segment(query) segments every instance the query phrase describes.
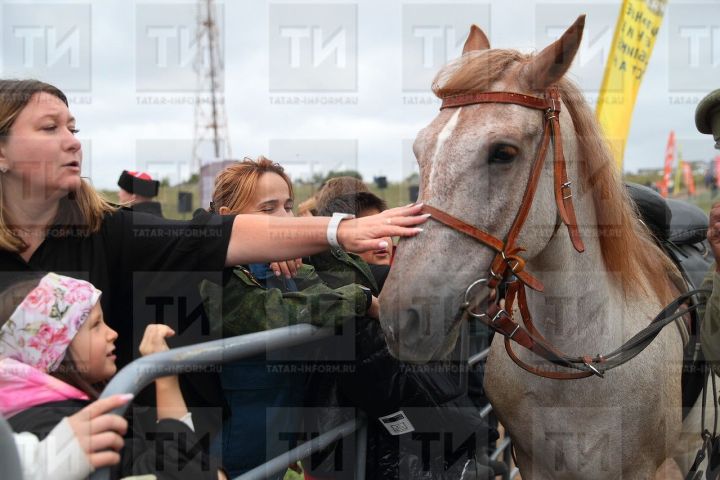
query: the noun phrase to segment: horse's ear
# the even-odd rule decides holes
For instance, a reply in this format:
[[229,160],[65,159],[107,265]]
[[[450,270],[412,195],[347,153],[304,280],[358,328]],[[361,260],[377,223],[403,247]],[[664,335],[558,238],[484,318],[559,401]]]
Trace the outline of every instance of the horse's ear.
[[462,53],[464,54],[470,51],[481,50],[485,50],[490,48],[489,41],[487,37],[484,33],[480,28],[473,24],[471,27],[470,32],[466,41],[464,45]]
[[542,90],[555,83],[562,78],[569,68],[579,48],[585,23],[585,15],[581,15],[576,20],[563,34],[560,38],[537,54],[523,69],[521,76],[528,87],[532,90]]

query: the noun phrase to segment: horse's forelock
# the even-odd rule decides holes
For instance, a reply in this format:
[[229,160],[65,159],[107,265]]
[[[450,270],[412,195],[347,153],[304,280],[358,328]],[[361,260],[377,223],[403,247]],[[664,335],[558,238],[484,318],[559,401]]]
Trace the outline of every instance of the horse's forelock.
[[470,91],[485,91],[495,82],[507,74],[509,67],[514,63],[525,62],[531,57],[517,51],[501,49],[489,49],[491,50],[472,51],[451,62],[439,71],[432,83],[432,91],[441,99],[458,93]]
[[[667,275],[679,275],[673,263],[655,244],[648,230],[637,218],[637,213],[619,177],[611,151],[595,117],[579,88],[570,80],[562,79],[558,84],[562,100],[572,119],[578,147],[578,159],[583,159],[580,171],[584,191],[590,189],[595,207],[597,228],[596,232],[585,232],[585,235],[598,235],[606,270],[615,274],[627,294],[655,293],[662,302],[672,298],[672,288]],[[471,91],[488,91],[492,84],[500,80],[517,65],[526,63],[533,57],[513,50],[493,49],[469,52],[444,67],[436,76],[431,89],[441,99],[456,94]]]

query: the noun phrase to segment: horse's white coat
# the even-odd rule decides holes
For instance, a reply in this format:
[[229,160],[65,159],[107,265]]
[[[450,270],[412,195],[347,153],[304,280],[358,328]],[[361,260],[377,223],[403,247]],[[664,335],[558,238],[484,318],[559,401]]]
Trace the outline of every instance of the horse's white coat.
[[445,142],[451,137],[454,130],[457,125],[462,107],[456,109],[451,117],[442,129],[438,135],[432,159],[429,164],[430,171],[429,173],[430,181],[432,182],[435,170],[436,160],[440,153]]
[[[673,454],[681,428],[680,377],[682,362],[682,341],[676,328],[666,328],[643,353],[627,364],[607,373],[606,379],[592,378],[574,381],[555,381],[534,376],[515,365],[505,351],[502,339],[496,335],[486,367],[485,380],[486,391],[498,415],[513,439],[523,479],[651,479],[659,465]],[[529,292],[528,303],[536,326],[551,343],[570,355],[609,353],[645,326],[663,306],[655,296],[628,296],[625,291],[636,290],[605,269],[599,240],[593,229],[597,211],[591,194],[575,189],[573,198],[586,250],[582,255],[573,249],[564,225],[556,230],[557,209],[554,201],[552,168],[545,168],[539,182],[536,196],[517,244],[526,248],[527,267],[545,286],[544,294]],[[516,105],[483,104],[465,108],[462,124],[458,122],[459,112],[443,112],[418,135],[418,156],[422,182],[419,198],[503,239],[518,210],[543,127],[539,112]],[[431,220],[420,237],[402,242],[381,296],[381,319],[392,354],[406,360],[420,362],[445,356],[456,341],[459,309],[467,286],[487,271],[495,252],[465,236]],[[560,119],[569,179],[576,185],[582,185],[574,128],[567,109],[562,107]],[[513,144],[520,153],[510,165],[490,162],[495,144]],[[506,82],[493,85],[492,91],[522,91],[521,80],[508,73]],[[537,357],[519,347],[515,351],[526,362],[537,364]],[[547,153],[546,165],[552,165],[552,148]]]

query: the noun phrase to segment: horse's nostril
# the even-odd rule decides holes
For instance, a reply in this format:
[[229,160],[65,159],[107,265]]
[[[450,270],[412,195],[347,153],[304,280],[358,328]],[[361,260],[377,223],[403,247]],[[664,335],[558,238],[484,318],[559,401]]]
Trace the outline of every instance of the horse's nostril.
[[420,323],[421,321],[419,312],[413,308],[408,308],[405,312],[405,331],[410,332],[414,332],[416,333],[420,331]]

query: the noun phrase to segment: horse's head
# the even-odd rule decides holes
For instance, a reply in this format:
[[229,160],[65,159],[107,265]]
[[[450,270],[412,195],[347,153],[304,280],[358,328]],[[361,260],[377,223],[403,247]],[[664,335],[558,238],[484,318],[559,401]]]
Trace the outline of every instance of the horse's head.
[[[420,200],[483,230],[501,240],[506,238],[520,208],[531,170],[543,136],[544,112],[516,104],[498,103],[480,103],[441,110],[437,117],[417,135],[413,148],[421,171]],[[473,281],[486,276],[496,252],[473,239],[433,220],[424,225],[424,232],[416,238],[402,241],[381,297],[381,322],[391,352],[401,360],[421,362],[445,357],[452,349],[457,339],[466,289]],[[473,26],[460,58],[443,67],[433,82],[433,91],[441,98],[467,92],[513,92],[542,97],[550,86],[559,85],[561,98],[567,92],[566,81],[561,81],[578,49],[584,24],[583,15],[557,41],[535,55],[526,55],[510,50],[491,50],[486,36],[477,27]],[[558,231],[558,216],[553,183],[553,147],[549,145],[547,155],[530,211],[516,243],[527,251],[522,253],[523,259],[531,259],[539,254]],[[578,174],[573,123],[566,108],[561,108],[560,120],[568,178],[576,185]],[[473,305],[481,305],[489,293],[480,288],[473,292]]]

